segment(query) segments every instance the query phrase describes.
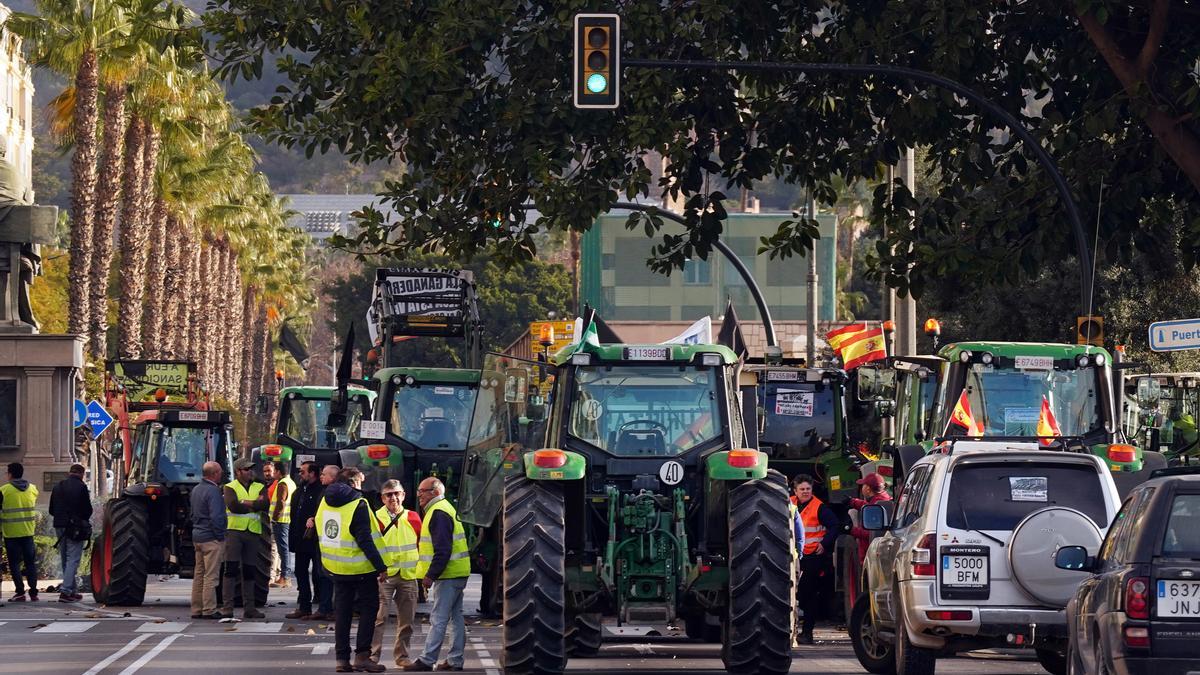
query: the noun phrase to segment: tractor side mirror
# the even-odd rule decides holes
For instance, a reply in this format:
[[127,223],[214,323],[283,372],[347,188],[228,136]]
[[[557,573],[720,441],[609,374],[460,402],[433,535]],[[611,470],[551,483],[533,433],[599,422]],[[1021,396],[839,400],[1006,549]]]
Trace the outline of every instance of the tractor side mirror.
[[860,402],[873,402],[894,400],[896,392],[896,371],[891,368],[884,368],[868,366],[862,366],[857,369],[856,380],[857,397]]
[[889,399],[887,400],[879,400],[875,402],[875,407],[877,415],[881,418],[889,418],[894,416],[896,411],[896,405],[894,400]]
[[887,529],[890,525],[890,516],[887,510],[883,507],[877,504],[865,505],[860,513],[863,528],[870,531],[881,531]]
[[1156,409],[1161,398],[1161,387],[1157,381],[1148,377],[1138,379],[1136,397],[1138,406],[1144,410],[1151,410]]

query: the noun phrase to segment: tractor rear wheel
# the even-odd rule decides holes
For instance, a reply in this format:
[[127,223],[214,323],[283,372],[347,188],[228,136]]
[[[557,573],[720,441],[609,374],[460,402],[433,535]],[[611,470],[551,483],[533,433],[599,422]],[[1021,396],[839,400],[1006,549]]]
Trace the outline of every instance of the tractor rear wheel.
[[744,482],[729,492],[729,611],[722,656],[727,671],[733,673],[787,673],[791,665],[794,583],[792,568],[794,549],[786,481],[778,472],[771,470],[765,478]]
[[574,616],[572,623],[565,636],[565,648],[567,657],[577,657],[586,658],[594,656],[599,652],[602,642],[602,630],[601,613],[579,613]]
[[146,588],[149,551],[146,507],[141,502],[127,498],[116,498],[106,504],[102,531],[94,546],[92,557],[92,577],[93,596],[97,602],[113,606],[140,606],[143,602]]
[[504,669],[506,673],[538,674],[562,673],[566,666],[565,639],[565,511],[562,487],[556,483],[530,480],[523,475],[506,478],[503,509],[503,632]]

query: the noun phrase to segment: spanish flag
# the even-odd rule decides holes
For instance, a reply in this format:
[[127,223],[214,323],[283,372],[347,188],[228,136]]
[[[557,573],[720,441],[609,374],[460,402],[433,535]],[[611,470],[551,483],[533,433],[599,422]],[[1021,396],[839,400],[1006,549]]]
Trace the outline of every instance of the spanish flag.
[[1054,441],[1054,437],[1061,437],[1061,432],[1059,426],[1051,410],[1047,397],[1043,395],[1040,414],[1036,429],[1036,433],[1039,438],[1039,443],[1044,446],[1050,446]]
[[981,423],[976,421],[972,414],[967,396],[965,388],[960,395],[960,397],[953,410],[950,421],[951,424],[955,424],[967,430],[969,436],[976,437],[982,437],[984,434],[984,429]]
[[826,340],[835,353],[840,355],[842,347],[851,339],[861,333],[867,330],[867,326],[862,323],[854,323],[828,332],[826,336]]
[[879,327],[858,332],[849,339],[841,344],[840,354],[845,370],[851,370],[870,362],[887,358],[886,347],[883,335],[883,329]]

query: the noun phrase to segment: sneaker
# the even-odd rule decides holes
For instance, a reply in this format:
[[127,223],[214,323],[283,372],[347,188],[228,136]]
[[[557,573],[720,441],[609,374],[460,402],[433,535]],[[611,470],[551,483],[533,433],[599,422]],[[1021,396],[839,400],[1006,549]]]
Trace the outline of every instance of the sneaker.
[[85,598],[82,594],[78,593],[73,593],[72,596],[73,601],[77,602],[81,601]]
[[305,610],[297,609],[284,615],[284,618],[296,620],[308,620],[305,618],[313,614],[310,610]]
[[29,597],[30,601],[34,601],[35,603],[39,599],[38,595],[38,591],[34,590],[29,590]]
[[9,600],[9,602],[26,602],[28,597],[23,593],[19,593],[12,596]]
[[68,594],[60,593],[58,598],[58,602],[63,603],[72,603],[77,602],[74,594]]
[[413,661],[408,665],[403,667],[403,670],[407,672],[418,671],[426,672],[434,670],[432,666],[418,659]]

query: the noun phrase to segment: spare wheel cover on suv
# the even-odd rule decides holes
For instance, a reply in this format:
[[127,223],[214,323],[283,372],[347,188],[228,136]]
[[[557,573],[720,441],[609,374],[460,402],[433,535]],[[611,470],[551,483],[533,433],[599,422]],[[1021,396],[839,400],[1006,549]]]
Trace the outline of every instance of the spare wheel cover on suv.
[[1083,578],[1078,573],[1056,568],[1054,558],[1057,550],[1066,545],[1082,545],[1094,554],[1098,550],[1103,538],[1100,531],[1090,518],[1075,509],[1052,506],[1031,513],[1015,527],[1008,544],[1008,560],[1012,578],[1023,592],[1033,600],[1057,608],[1065,607]]

